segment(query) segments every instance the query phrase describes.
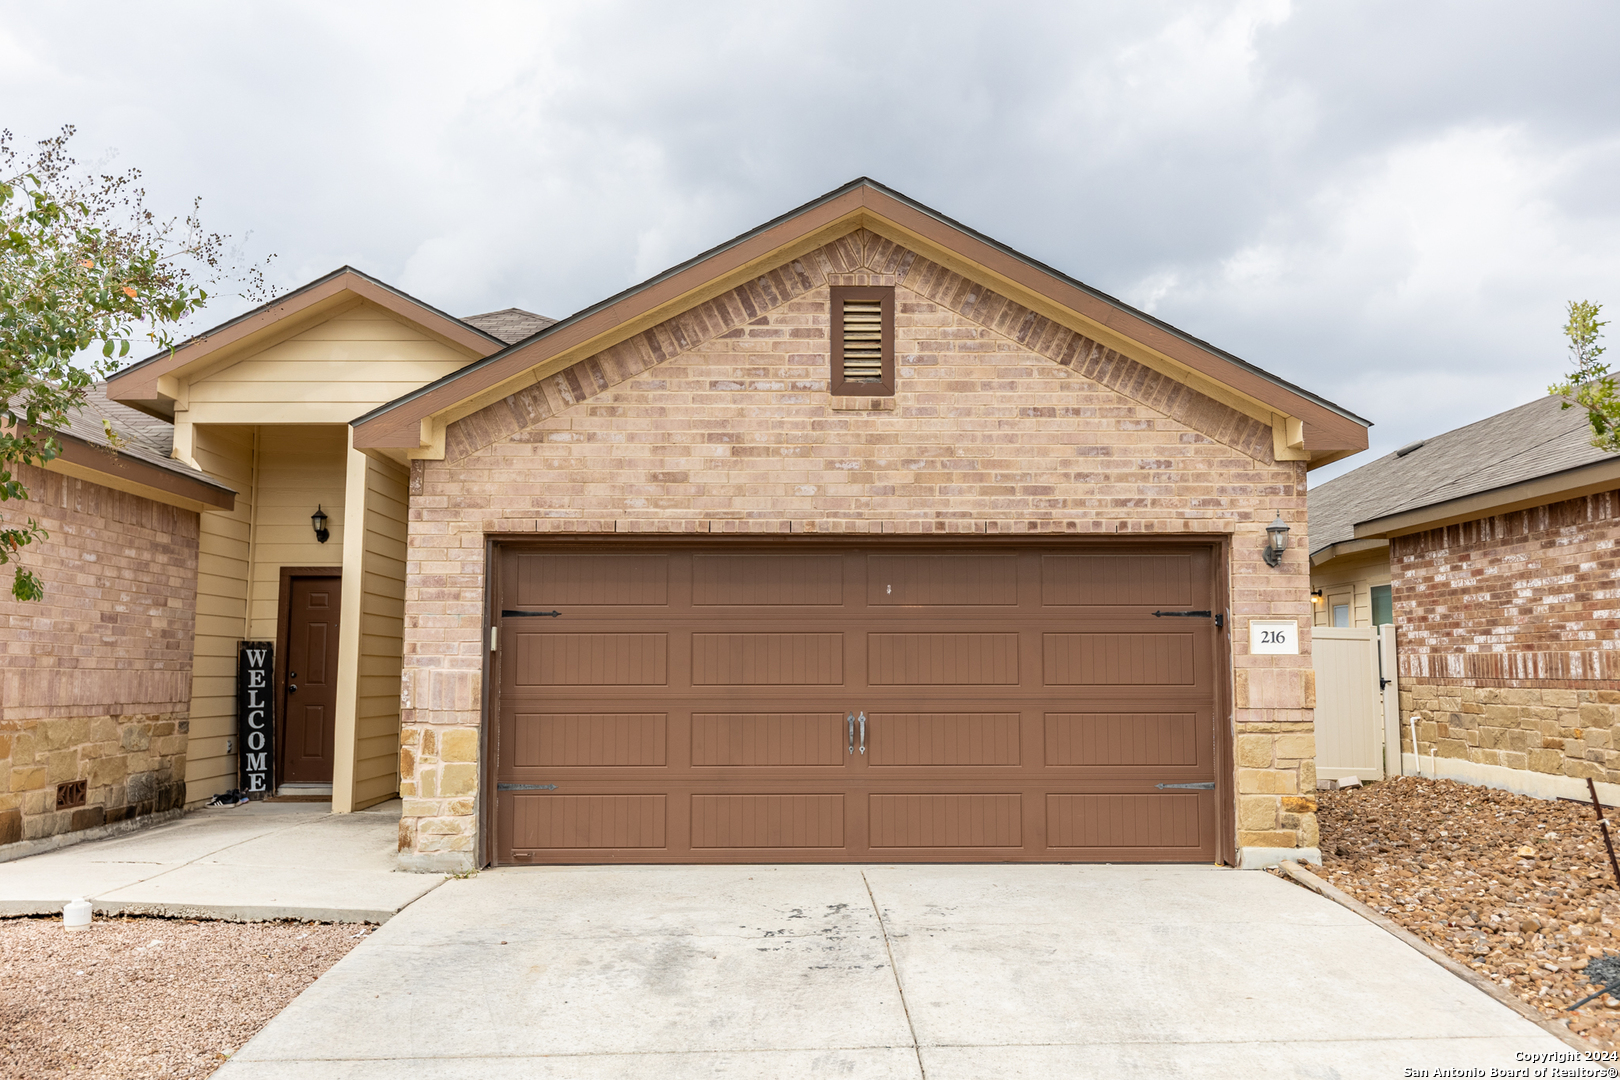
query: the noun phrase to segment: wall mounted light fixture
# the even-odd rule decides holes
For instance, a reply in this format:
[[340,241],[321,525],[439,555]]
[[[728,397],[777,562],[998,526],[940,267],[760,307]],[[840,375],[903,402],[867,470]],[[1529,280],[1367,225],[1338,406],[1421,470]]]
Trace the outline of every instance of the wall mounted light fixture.
[[1284,522],[1278,514],[1274,521],[1266,528],[1267,536],[1267,545],[1263,552],[1263,557],[1268,566],[1277,567],[1287,546],[1287,536],[1290,530],[1289,526]]
[[1323,590],[1319,588],[1311,590],[1311,598],[1313,605],[1321,605],[1324,601]]
[[330,536],[327,526],[328,518],[318,503],[317,511],[311,517],[312,524],[317,541],[323,544],[327,542]]

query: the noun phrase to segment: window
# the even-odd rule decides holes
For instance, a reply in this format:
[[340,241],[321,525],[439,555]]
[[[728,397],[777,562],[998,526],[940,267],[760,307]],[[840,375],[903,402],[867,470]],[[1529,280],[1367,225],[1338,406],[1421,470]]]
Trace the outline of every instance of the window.
[[1347,629],[1350,625],[1350,604],[1333,604],[1332,611],[1332,626]]
[[1392,597],[1392,586],[1388,585],[1371,586],[1371,621],[1374,626],[1392,624],[1393,620]]
[[845,396],[889,396],[895,393],[894,353],[894,291],[892,287],[835,286],[831,290],[831,394]]

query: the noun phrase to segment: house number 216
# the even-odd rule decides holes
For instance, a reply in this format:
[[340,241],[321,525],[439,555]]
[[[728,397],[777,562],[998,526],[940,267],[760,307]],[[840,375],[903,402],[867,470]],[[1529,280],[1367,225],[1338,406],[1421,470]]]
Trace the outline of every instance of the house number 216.
[[1250,652],[1256,654],[1299,654],[1298,625],[1294,620],[1253,620],[1250,624]]

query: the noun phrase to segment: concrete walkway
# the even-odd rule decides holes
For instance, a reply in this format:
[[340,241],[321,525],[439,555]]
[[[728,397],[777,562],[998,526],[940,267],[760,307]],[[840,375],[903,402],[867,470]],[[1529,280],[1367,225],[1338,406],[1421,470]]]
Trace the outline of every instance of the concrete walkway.
[[978,866],[572,868],[504,870],[447,882],[368,937],[215,1073],[216,1080],[712,1077],[835,1077],[964,1080],[1069,1077],[1397,1077],[1417,1068],[1513,1066],[1516,1052],[1567,1052],[1565,1045],[1344,908],[1270,875],[1200,867]]
[[443,877],[394,872],[400,802],[394,801],[360,813],[333,816],[326,804],[253,803],[238,807],[196,810],[173,822],[0,864],[0,915],[58,914],[67,901],[79,896],[91,900],[96,914],[147,914],[245,920],[293,918],[351,922],[382,922],[441,883]]

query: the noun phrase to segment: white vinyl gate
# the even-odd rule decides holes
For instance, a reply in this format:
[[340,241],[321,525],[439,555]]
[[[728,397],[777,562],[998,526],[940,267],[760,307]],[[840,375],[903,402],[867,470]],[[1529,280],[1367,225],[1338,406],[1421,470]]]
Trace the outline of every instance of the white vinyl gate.
[[1372,628],[1312,628],[1312,656],[1316,677],[1317,702],[1315,716],[1318,779],[1340,780],[1353,775],[1365,781],[1401,774],[1398,687],[1396,683],[1395,627],[1388,625]]

